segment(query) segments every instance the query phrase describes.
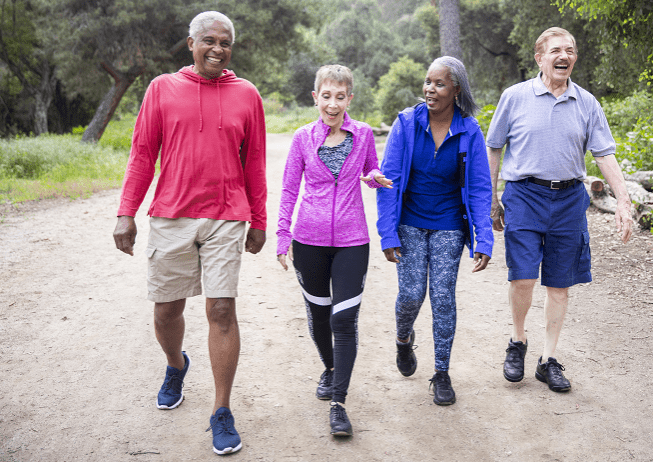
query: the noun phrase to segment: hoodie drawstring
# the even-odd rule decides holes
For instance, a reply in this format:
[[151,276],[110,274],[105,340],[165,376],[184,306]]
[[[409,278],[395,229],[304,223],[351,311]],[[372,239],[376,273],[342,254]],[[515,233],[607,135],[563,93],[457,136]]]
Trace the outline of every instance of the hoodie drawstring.
[[[202,84],[200,80],[197,81],[198,87],[198,93],[199,115],[199,132],[202,132],[203,128],[202,108],[201,89]],[[219,114],[219,129],[222,129],[222,111],[220,83],[216,82],[215,84],[218,95],[218,102],[217,107]]]
[[198,87],[198,93],[199,113],[199,132],[201,132],[203,127],[202,111],[201,90],[201,81],[199,80],[197,81]]

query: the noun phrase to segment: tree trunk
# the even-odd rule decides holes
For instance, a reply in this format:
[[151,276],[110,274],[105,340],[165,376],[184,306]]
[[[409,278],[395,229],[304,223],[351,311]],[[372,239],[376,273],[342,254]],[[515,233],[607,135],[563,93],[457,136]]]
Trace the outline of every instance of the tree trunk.
[[48,60],[44,59],[41,64],[40,81],[38,87],[34,87],[30,90],[35,99],[33,119],[34,128],[34,132],[37,136],[44,133],[48,133],[48,113],[49,107],[52,101],[56,83],[56,79],[54,73],[54,66],[50,65]]
[[145,66],[135,66],[125,73],[120,72],[109,63],[104,62],[100,65],[114,78],[115,83],[109,90],[102,99],[96,111],[92,120],[85,131],[82,137],[82,142],[86,142],[97,143],[105,130],[127,89],[131,86],[138,76],[144,72]]
[[[439,27],[441,55],[451,56],[462,60],[462,49],[460,41],[459,0],[439,0]],[[431,0],[431,4],[435,6],[436,0]]]

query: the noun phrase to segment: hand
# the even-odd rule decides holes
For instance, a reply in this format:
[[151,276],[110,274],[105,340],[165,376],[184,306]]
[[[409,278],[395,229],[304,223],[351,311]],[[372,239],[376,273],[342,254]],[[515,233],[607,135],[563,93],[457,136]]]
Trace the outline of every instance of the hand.
[[133,256],[133,246],[134,246],[137,233],[137,229],[134,218],[130,216],[119,216],[116,227],[114,230],[113,235],[117,249],[129,255]]
[[[387,179],[384,175],[380,174],[376,174],[375,176],[374,174],[374,179],[377,183],[381,184],[381,186],[385,188],[392,189],[392,184],[393,184],[392,180]],[[372,178],[369,176],[361,176],[360,179],[362,181],[367,182],[371,181]]]
[[277,255],[277,259],[285,270],[289,269],[286,261],[287,257],[289,261],[293,261],[293,255],[292,244],[288,249],[287,255],[285,254],[281,254]]
[[494,231],[503,231],[505,225],[505,221],[504,210],[499,201],[495,196],[492,201],[491,212],[490,216],[493,222],[492,224]]
[[398,263],[401,256],[400,248],[399,247],[396,247],[392,248],[384,249],[383,251],[386,258],[388,262]]
[[246,240],[245,245],[245,251],[253,254],[257,254],[263,247],[265,243],[266,239],[266,231],[257,229],[251,228],[248,231]]
[[473,273],[476,272],[484,270],[487,266],[491,258],[491,257],[488,256],[484,254],[475,251],[474,256],[474,267],[472,271]]
[[615,220],[617,231],[621,233],[622,242],[626,244],[630,238],[632,234],[632,228],[633,222],[631,208],[631,203],[629,198],[627,202],[619,203],[616,210],[615,215]]

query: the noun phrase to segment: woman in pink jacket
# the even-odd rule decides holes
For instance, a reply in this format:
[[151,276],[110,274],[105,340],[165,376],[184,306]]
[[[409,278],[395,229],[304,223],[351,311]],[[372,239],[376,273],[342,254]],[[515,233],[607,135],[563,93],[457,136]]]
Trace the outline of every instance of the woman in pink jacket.
[[[392,182],[384,177],[378,169],[378,162],[372,130],[367,124],[351,119],[346,111],[353,97],[353,76],[348,68],[338,65],[329,65],[318,69],[312,94],[320,114],[320,119],[298,129],[293,138],[284,173],[279,214],[277,256],[283,268],[287,269],[286,257],[292,261],[305,299],[310,333],[325,367],[316,392],[317,399],[331,400],[330,420],[331,434],[338,436],[351,436],[352,428],[344,408],[344,404],[357,351],[357,322],[369,257],[369,239],[361,193],[360,179],[373,188],[391,187]],[[305,184],[304,191],[294,229],[290,231],[293,213],[299,193],[303,175]]]

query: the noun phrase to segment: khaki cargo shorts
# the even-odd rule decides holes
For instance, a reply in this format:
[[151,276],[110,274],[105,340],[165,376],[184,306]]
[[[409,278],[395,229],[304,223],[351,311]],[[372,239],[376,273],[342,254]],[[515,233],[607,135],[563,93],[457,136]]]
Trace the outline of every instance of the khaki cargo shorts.
[[173,219],[158,217],[151,217],[148,245],[146,252],[148,259],[148,299],[158,303],[164,303],[202,294],[202,284],[207,298],[235,298],[237,294],[237,287],[246,230],[246,223],[242,221],[229,221],[204,218],[183,218]]

